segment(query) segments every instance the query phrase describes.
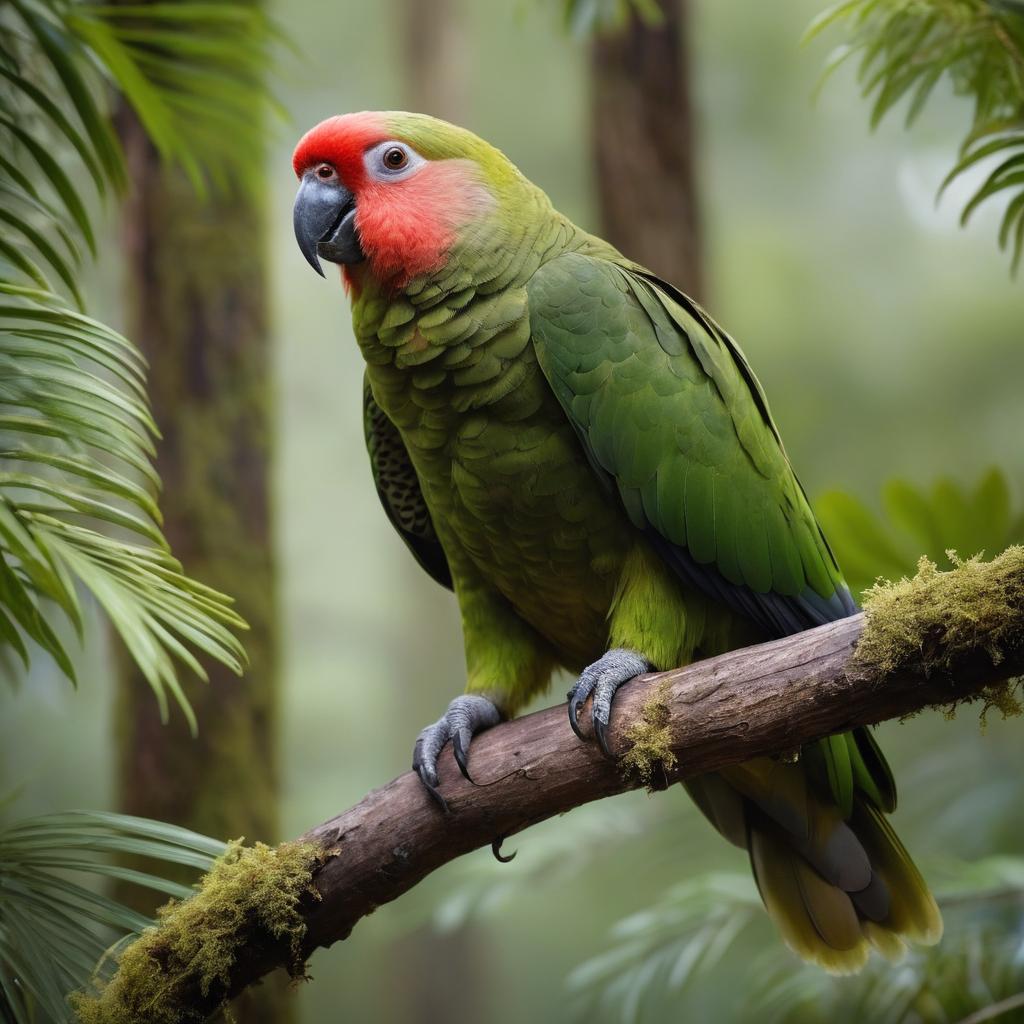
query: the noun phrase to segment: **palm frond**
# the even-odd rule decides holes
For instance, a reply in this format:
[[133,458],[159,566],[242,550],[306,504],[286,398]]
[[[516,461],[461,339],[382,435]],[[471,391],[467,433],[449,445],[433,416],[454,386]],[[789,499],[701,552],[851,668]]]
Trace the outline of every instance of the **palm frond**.
[[617,923],[611,930],[609,949],[576,967],[566,980],[579,1018],[620,1021],[624,1024],[634,1024],[674,997],[701,973],[710,972],[727,952],[735,939],[751,922],[764,916],[752,876],[731,872],[711,872],[671,887],[654,905]]
[[273,105],[264,85],[273,45],[282,37],[257,4],[234,2],[186,2],[141,4],[64,4],[60,14],[61,24],[72,37],[93,52],[112,77],[120,93],[132,105],[152,142],[165,159],[182,166],[199,192],[209,183],[226,191],[241,184],[254,187],[260,179],[257,170],[265,141],[265,126],[252,116],[254,95]]
[[939,897],[946,920],[946,936],[939,947],[912,950],[898,968],[875,956],[860,975],[838,979],[800,962],[777,940],[762,942],[765,919],[751,876],[716,871],[674,887],[655,905],[614,925],[607,950],[574,969],[567,982],[580,1019],[633,1023],[682,1014],[688,987],[710,974],[727,956],[751,965],[735,995],[734,1018],[776,1024],[861,1024],[865,1021],[885,1021],[889,1024],[947,1024],[1004,1000],[1024,989],[1024,859],[1001,856],[973,864],[945,865],[944,894]]
[[0,828],[0,1018],[11,1024],[73,1024],[74,1017],[66,1001],[67,993],[86,987],[98,967],[101,975],[112,962],[110,951],[154,922],[102,893],[96,883],[111,878],[180,899],[189,897],[192,889],[149,872],[120,866],[112,857],[136,856],[206,872],[226,845],[172,825],[115,814],[75,812],[20,820]]
[[1012,270],[1016,271],[1024,251],[1024,5],[1008,0],[846,0],[824,11],[809,26],[804,39],[813,38],[832,26],[843,25],[849,37],[827,63],[827,72],[849,59],[859,56],[858,75],[865,98],[871,98],[871,123],[873,128],[899,103],[906,101],[906,125],[914,123],[939,81],[948,78],[957,94],[971,99],[973,106],[972,128],[961,146],[960,156],[939,191],[983,161],[1003,158],[975,191],[962,213],[964,224],[981,204],[998,195],[1007,199],[998,237],[1001,248],[1010,250]]
[[31,641],[49,653],[73,680],[73,661],[51,612],[56,608],[81,631],[77,586],[84,586],[101,603],[155,691],[164,715],[172,696],[196,725],[175,669],[177,660],[204,677],[196,649],[241,672],[245,654],[233,632],[245,627],[227,598],[187,578],[166,548],[156,501],[159,483],[152,465],[156,432],[146,397],[144,360],[128,339],[86,315],[77,281],[84,249],[96,252],[90,212],[98,198],[127,184],[124,159],[110,117],[117,92],[133,107],[161,155],[184,169],[196,187],[235,187],[248,181],[261,153],[262,127],[251,115],[253,96],[267,97],[263,81],[277,35],[255,4],[204,2],[107,5],[68,0],[13,0],[0,11],[0,649],[28,664]]

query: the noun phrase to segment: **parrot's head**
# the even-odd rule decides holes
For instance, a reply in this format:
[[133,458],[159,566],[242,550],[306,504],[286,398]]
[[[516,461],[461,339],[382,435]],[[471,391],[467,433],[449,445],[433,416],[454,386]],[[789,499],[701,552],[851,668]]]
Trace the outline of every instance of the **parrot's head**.
[[397,112],[363,112],[328,118],[306,133],[294,151],[293,168],[301,181],[294,207],[294,227],[298,245],[308,262],[322,275],[321,258],[344,266],[349,281],[358,264],[379,280],[399,284],[444,266],[454,249],[467,244],[493,246],[528,194],[541,195],[501,152],[468,131],[427,115]]

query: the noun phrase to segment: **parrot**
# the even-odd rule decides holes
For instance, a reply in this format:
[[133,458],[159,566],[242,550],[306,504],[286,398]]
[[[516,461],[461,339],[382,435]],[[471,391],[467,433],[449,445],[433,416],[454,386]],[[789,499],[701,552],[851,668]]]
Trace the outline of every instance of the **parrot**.
[[[562,215],[502,152],[471,132],[426,114],[364,111],[330,117],[303,135],[292,155],[298,188],[292,215],[298,249],[322,277],[321,259],[338,265],[364,367],[363,419],[373,481],[388,519],[424,570],[458,599],[467,669],[466,689],[414,740],[413,767],[426,790],[445,807],[436,767],[446,744],[465,777],[474,735],[514,715],[565,669],[576,679],[567,696],[568,723],[583,742],[588,699],[593,738],[610,757],[608,732],[614,694],[629,679],[843,619],[859,610],[786,454],[763,389],[738,345],[695,300]],[[693,801],[724,839],[746,851],[764,906],[786,944],[802,958],[836,974],[859,971],[872,950],[897,961],[910,943],[933,944],[941,938],[942,918],[926,883],[886,818],[897,807],[894,778],[868,727],[805,744],[794,756],[763,757],[683,781]]]

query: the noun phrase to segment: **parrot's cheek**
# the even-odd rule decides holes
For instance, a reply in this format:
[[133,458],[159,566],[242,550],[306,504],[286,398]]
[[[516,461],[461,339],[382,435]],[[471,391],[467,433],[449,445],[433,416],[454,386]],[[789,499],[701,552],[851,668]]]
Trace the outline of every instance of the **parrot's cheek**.
[[318,242],[317,247],[318,255],[328,261],[340,264],[351,264],[360,262],[365,258],[356,224],[356,210],[353,205],[344,215],[330,234]]

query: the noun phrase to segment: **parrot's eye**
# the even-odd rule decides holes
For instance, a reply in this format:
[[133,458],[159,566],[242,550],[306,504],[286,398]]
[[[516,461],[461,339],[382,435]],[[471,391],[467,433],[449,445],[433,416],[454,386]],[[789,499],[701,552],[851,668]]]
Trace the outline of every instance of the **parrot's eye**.
[[408,155],[405,150],[396,146],[392,146],[385,151],[382,157],[383,164],[390,170],[400,170],[407,166],[409,160]]
[[315,172],[318,178],[325,181],[333,179],[337,175],[335,170],[330,164],[324,163],[320,163],[317,167]]
[[418,171],[426,162],[416,151],[406,144],[390,140],[379,144],[368,150],[364,155],[364,165],[370,178],[378,181],[393,182],[402,180]]

